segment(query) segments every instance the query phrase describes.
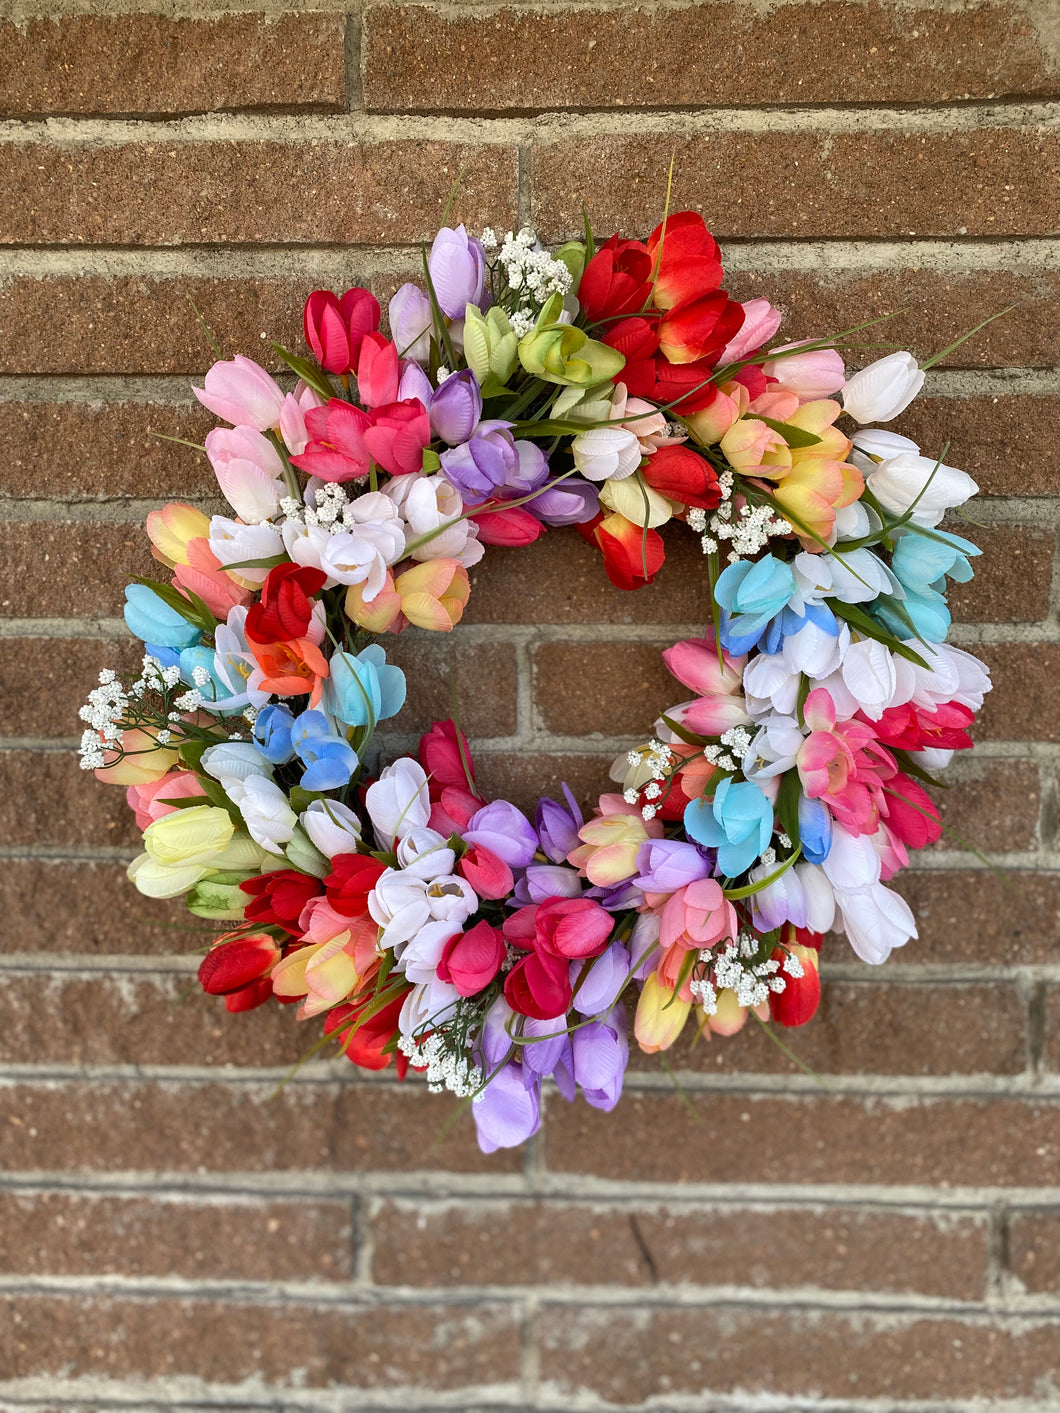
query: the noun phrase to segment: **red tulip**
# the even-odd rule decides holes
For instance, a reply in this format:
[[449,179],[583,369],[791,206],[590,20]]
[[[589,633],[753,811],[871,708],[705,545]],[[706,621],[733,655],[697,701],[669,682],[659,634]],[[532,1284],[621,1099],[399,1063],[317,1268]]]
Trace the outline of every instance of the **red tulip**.
[[[602,335],[602,341],[622,354],[629,364],[652,359],[658,348],[658,316],[638,317],[624,319]],[[625,369],[619,376],[620,381],[627,382]]]
[[240,889],[251,897],[245,908],[245,916],[248,921],[279,927],[296,936],[300,935],[299,919],[307,903],[322,892],[322,886],[316,878],[298,871],[285,869],[274,871],[247,879],[240,884]]
[[657,309],[670,309],[711,292],[720,286],[723,275],[719,248],[698,212],[682,211],[670,216],[655,229],[647,243],[650,254],[658,263],[653,299]]
[[399,1078],[403,1078],[408,1068],[408,1058],[398,1051],[388,1048],[397,1034],[400,1012],[411,986],[380,1010],[358,1024],[359,1018],[371,1002],[367,1001],[337,1006],[328,1013],[324,1026],[325,1033],[337,1035],[342,1045],[343,1052],[352,1063],[369,1070],[382,1070],[388,1066],[392,1058],[396,1058],[396,1068]]
[[469,775],[474,782],[474,766],[466,738],[451,719],[433,723],[431,729],[420,738],[419,759],[428,777],[428,787],[432,801],[439,799],[443,787],[448,785],[467,790]]
[[919,784],[899,771],[884,786],[885,817],[888,828],[907,848],[920,849],[940,838],[942,829],[937,805]]
[[726,345],[738,331],[744,319],[744,311],[740,304],[730,299],[726,291],[718,290],[674,307],[665,314],[658,325],[660,351],[671,364],[688,364],[702,360],[712,364],[718,360]]
[[646,246],[637,241],[622,239],[616,234],[603,244],[585,267],[577,292],[577,297],[589,323],[596,323],[604,319],[633,313],[643,307],[651,293],[652,258]]
[[[771,1015],[779,1024],[789,1027],[805,1024],[812,1018],[818,1007],[821,989],[816,949],[796,944],[789,946],[788,950],[802,966],[802,975],[797,978],[781,970],[785,985],[783,991],[769,993],[769,1004]],[[787,953],[778,947],[772,954],[773,959],[783,964]]]
[[498,510],[481,511],[470,516],[478,528],[478,539],[485,544],[507,547],[520,547],[530,544],[545,533],[545,526],[525,508],[516,506]]
[[572,989],[569,977],[569,963],[565,958],[547,953],[532,951],[515,965],[505,978],[504,995],[512,1009],[521,1014],[540,1020],[547,1020],[563,1015],[569,1007],[572,997]]
[[537,906],[534,920],[538,950],[570,960],[575,960],[597,955],[603,950],[611,934],[614,924],[612,917],[598,902],[588,898],[552,897]]
[[378,329],[380,318],[380,305],[368,290],[358,287],[345,292],[339,299],[329,291],[320,290],[312,292],[304,307],[304,327],[306,340],[320,366],[327,371],[340,374],[351,372],[356,366],[361,343],[365,335]]
[[462,996],[472,996],[483,990],[496,977],[506,956],[506,945],[501,932],[483,920],[465,933],[456,935],[445,944],[437,966],[437,974],[440,980],[452,984]]
[[685,416],[711,405],[719,395],[719,388],[712,382],[713,368],[705,361],[674,365],[660,354],[652,359],[630,363],[622,370],[621,379],[625,384],[630,396],[640,397]]
[[638,527],[617,512],[605,517],[601,515],[586,524],[576,526],[584,539],[595,544],[603,553],[605,571],[613,584],[622,589],[629,590],[651,583],[665,560],[665,551],[662,539],[656,530]]
[[673,500],[688,506],[694,506],[704,509],[715,509],[720,503],[721,495],[716,471],[706,459],[687,445],[659,447],[647,460],[642,470],[643,479],[651,488]]
[[368,908],[368,896],[386,867],[383,863],[373,858],[357,853],[337,855],[332,861],[332,872],[324,879],[328,900],[334,911],[349,917],[366,915]]
[[470,884],[480,898],[501,899],[509,896],[514,886],[514,880],[510,867],[491,850],[481,845],[470,847],[458,864],[457,870]]
[[367,408],[376,408],[397,401],[400,376],[400,361],[396,344],[377,333],[369,333],[363,338],[356,367],[357,386],[360,402]]
[[472,816],[483,807],[483,800],[469,792],[467,788],[446,785],[441,791],[438,798],[432,805],[428,826],[447,837],[454,832],[459,833],[466,829]]
[[248,610],[244,631],[247,638],[254,642],[267,645],[283,642],[293,642],[306,636],[312,616],[316,596],[326,581],[327,575],[320,570],[287,562],[270,570],[262,586],[261,600]]
[[270,935],[263,933],[227,934],[217,940],[200,965],[198,973],[200,983],[206,993],[225,996],[227,1009],[234,1012],[252,1009],[268,1000],[273,991],[268,977],[281,955],[281,948]]

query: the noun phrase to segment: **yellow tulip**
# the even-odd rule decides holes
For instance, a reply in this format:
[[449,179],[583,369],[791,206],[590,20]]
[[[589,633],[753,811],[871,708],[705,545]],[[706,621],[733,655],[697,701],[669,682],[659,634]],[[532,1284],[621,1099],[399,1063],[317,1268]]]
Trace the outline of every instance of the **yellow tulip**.
[[231,815],[224,809],[208,804],[174,811],[149,825],[144,834],[145,849],[153,861],[166,867],[193,866],[208,867],[224,854],[233,840],[235,826]]
[[691,1001],[682,1000],[659,982],[656,973],[652,971],[644,982],[637,1007],[635,1019],[635,1036],[642,1050],[649,1054],[670,1048],[682,1032],[691,1008]]

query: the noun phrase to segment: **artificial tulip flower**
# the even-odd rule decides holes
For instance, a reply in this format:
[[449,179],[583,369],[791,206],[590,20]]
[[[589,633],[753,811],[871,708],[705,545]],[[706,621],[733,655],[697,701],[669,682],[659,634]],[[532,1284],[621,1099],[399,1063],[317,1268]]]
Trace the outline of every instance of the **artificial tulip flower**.
[[367,290],[356,286],[339,297],[328,291],[318,290],[310,294],[304,309],[304,329],[306,341],[321,367],[329,372],[344,375],[355,370],[363,337],[378,330],[381,312],[377,299]]
[[782,321],[782,315],[780,311],[772,307],[768,299],[759,298],[742,303],[744,318],[739,330],[719,355],[719,362],[725,365],[742,361],[763,347],[776,333]]
[[377,408],[397,401],[399,397],[400,361],[398,350],[395,344],[380,334],[372,332],[365,335],[361,342],[356,369],[359,400],[366,409]]
[[662,446],[650,456],[642,467],[641,474],[648,487],[673,501],[707,510],[716,509],[722,499],[717,472],[705,458],[688,446]]
[[188,546],[193,539],[209,537],[211,520],[200,510],[183,502],[170,502],[160,509],[149,512],[146,522],[147,532],[153,546],[153,557],[171,568],[180,563],[186,563]]
[[237,1012],[251,1009],[267,1001],[272,994],[271,971],[283,953],[274,938],[265,933],[246,932],[226,934],[216,939],[198,969],[198,980],[207,994],[224,996],[228,1011]]
[[478,539],[482,544],[511,547],[519,547],[535,542],[545,531],[545,526],[527,508],[517,506],[505,507],[503,502],[489,502],[469,518],[478,527]]
[[601,797],[599,803],[600,815],[582,825],[578,830],[579,846],[568,855],[568,861],[588,878],[593,885],[609,887],[634,876],[638,871],[637,859],[641,847],[648,839],[662,837],[663,829],[661,822],[644,820],[638,807],[627,804],[621,796],[607,794]]
[[672,308],[662,317],[658,328],[660,352],[671,364],[687,364],[702,360],[711,363],[718,361],[726,344],[737,334],[744,318],[743,306],[730,299],[725,291],[718,290]]
[[204,378],[205,387],[192,389],[199,402],[216,415],[233,425],[246,425],[262,433],[278,427],[285,395],[265,369],[251,359],[238,355],[233,360],[216,362]]
[[96,778],[106,782],[132,787],[145,786],[162,779],[179,761],[178,752],[173,748],[159,745],[157,738],[152,732],[139,728],[130,728],[122,732],[118,752],[105,746],[103,754],[105,764],[94,771]]
[[[275,446],[266,436],[248,427],[237,427],[232,429],[216,428],[206,435],[205,448],[222,492],[237,515],[246,524],[258,524],[270,520],[277,515],[282,497],[286,494],[283,463]],[[208,537],[209,527],[198,532],[200,537]]]
[[619,513],[612,513],[576,527],[587,542],[596,544],[603,554],[605,571],[613,584],[622,589],[631,590],[645,584],[650,584],[665,560],[665,551],[662,540],[657,531],[636,525]]
[[474,996],[490,984],[499,972],[508,951],[501,931],[483,920],[464,933],[458,933],[445,944],[437,968],[438,979],[453,984],[461,996]]
[[646,243],[657,270],[653,288],[653,301],[657,309],[669,310],[710,293],[720,286],[722,278],[722,266],[719,248],[700,214],[690,211],[673,213],[654,230]]
[[529,373],[545,381],[563,386],[587,387],[615,378],[622,370],[625,360],[613,347],[589,338],[583,330],[557,321],[562,308],[562,297],[553,294],[544,306],[534,327],[519,342],[519,357],[523,367]]
[[312,408],[305,414],[305,424],[309,439],[304,451],[290,458],[292,465],[324,481],[345,482],[366,476],[370,468],[371,456],[363,438],[372,420],[365,411],[340,399],[332,399],[323,406]]
[[606,509],[618,513],[635,525],[655,529],[668,522],[675,512],[675,505],[671,500],[651,487],[646,478],[638,474],[627,479],[607,481],[601,489],[599,497],[599,504]]
[[843,358],[835,349],[811,349],[801,353],[791,351],[799,348],[800,344],[787,344],[771,351],[774,356],[762,365],[762,370],[769,378],[775,378],[781,387],[795,391],[802,402],[811,402],[828,398],[844,388],[846,380]]
[[394,477],[418,473],[423,465],[423,454],[432,438],[428,411],[418,399],[413,398],[386,404],[373,408],[370,424],[363,433],[363,441],[372,459],[385,471]]
[[391,334],[401,357],[422,364],[428,363],[430,358],[430,339],[433,328],[433,314],[428,296],[415,284],[407,283],[399,287],[389,302],[388,313]]
[[394,581],[395,589],[401,600],[401,611],[411,624],[436,631],[450,631],[461,618],[470,593],[470,582],[465,568],[454,560],[443,558],[420,563],[400,574]]
[[622,239],[615,234],[598,248],[592,259],[586,264],[578,286],[577,297],[588,323],[597,323],[603,320],[636,313],[645,305],[651,293],[652,256],[645,245],[639,241]]
[[456,229],[442,228],[435,236],[428,259],[428,269],[437,302],[443,313],[451,319],[463,318],[467,304],[479,305],[483,298],[485,287],[486,265],[483,247],[478,239],[468,236],[464,226],[460,225]]
[[654,971],[644,979],[635,1015],[634,1032],[640,1048],[646,1053],[656,1053],[670,1048],[681,1034],[691,1009],[691,999],[685,999],[660,983]]
[[910,352],[898,351],[887,355],[853,374],[846,382],[843,392],[843,410],[861,424],[891,421],[907,408],[923,387],[925,375],[914,356]]

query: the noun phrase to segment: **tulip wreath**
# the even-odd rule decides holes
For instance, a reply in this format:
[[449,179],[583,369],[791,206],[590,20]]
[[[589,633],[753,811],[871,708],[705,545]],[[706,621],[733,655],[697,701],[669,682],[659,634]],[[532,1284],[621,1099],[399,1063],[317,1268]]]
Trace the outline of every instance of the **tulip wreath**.
[[[684,1029],[730,1036],[748,1019],[799,1026],[816,1010],[822,934],[844,931],[856,955],[874,965],[917,934],[909,906],[886,884],[942,827],[924,784],[961,748],[990,681],[979,661],[947,643],[946,579],[967,580],[977,547],[938,524],[977,490],[973,480],[880,425],[897,416],[921,389],[925,371],[908,352],[894,352],[848,377],[840,350],[856,331],[793,345],[774,342],[782,317],[763,297],[741,305],[726,294],[718,246],[696,213],[670,214],[645,242],[613,236],[597,247],[590,232],[550,254],[532,234],[440,229],[424,259],[423,285],[405,284],[389,303],[389,338],[368,290],[311,294],[303,318],[312,361],[275,348],[297,379],[288,392],[248,357],[215,362],[195,396],[223,422],[204,441],[231,517],[172,503],[148,516],[147,532],[170,579],[129,585],[125,621],[147,649],[137,681],[104,670],[83,711],[82,767],[125,787],[145,843],[128,876],[150,898],[184,897],[192,914],[220,924],[198,977],[234,1013],[274,1000],[296,1003],[356,1065],[425,1071],[428,1086],[468,1097],[483,1150],[521,1143],[539,1124],[542,1080],[605,1110],[618,1102],[628,1055],[627,1003],[643,1050],[665,1051]],[[466,740],[452,720],[433,725],[414,755],[375,768],[372,732],[402,707],[406,683],[381,641],[407,627],[451,631],[469,598],[468,570],[490,546],[525,546],[553,527],[572,527],[599,552],[611,582],[628,591],[651,583],[665,557],[659,526],[678,519],[699,541],[713,609],[704,633],[663,653],[682,696],[610,770],[614,787],[585,819],[572,795],[541,801],[532,820],[508,801],[483,797]]]

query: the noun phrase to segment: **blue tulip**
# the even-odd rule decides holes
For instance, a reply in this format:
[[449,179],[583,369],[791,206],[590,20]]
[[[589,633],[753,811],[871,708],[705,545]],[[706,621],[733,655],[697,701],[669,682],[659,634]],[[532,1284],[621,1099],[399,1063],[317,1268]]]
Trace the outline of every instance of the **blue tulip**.
[[769,846],[773,831],[774,807],[755,783],[735,781],[727,776],[718,787],[712,800],[696,799],[687,806],[684,815],[684,827],[687,835],[704,846],[717,849],[718,867],[726,877],[734,878],[749,869]]
[[911,526],[909,531],[898,539],[892,558],[892,571],[905,589],[915,595],[922,595],[934,585],[942,592],[945,585],[939,582],[947,576],[958,582],[967,582],[974,576],[969,559],[982,553],[979,548],[966,539],[943,531],[935,531],[929,536],[916,532]]
[[721,636],[723,645],[732,655],[741,655],[751,650],[759,641],[773,618],[787,606],[796,589],[793,571],[787,563],[767,555],[757,562],[740,561],[727,567],[715,583],[715,598],[721,609]]
[[[200,644],[181,650],[179,657],[179,663],[182,679],[200,693],[204,701],[217,705],[218,714],[225,715],[224,700],[233,696],[231,690],[219,677],[215,669],[216,655],[215,649]],[[204,669],[209,677],[209,681],[201,685],[194,681],[194,671],[197,667]]]
[[262,753],[270,763],[276,765],[288,763],[294,757],[294,748],[291,738],[291,732],[295,719],[289,708],[284,703],[266,705],[257,716],[254,726],[254,739]]
[[800,794],[798,805],[799,842],[802,847],[803,857],[812,864],[822,864],[831,851],[833,826],[831,815],[821,800]]
[[315,792],[335,789],[347,784],[358,765],[358,757],[346,740],[335,733],[331,723],[323,712],[308,709],[300,715],[291,730],[290,739],[295,752],[306,767],[301,780],[302,788]]
[[373,643],[356,656],[347,652],[336,652],[331,660],[329,676],[324,685],[324,707],[330,714],[348,726],[367,726],[396,715],[404,704],[406,696],[406,681],[402,669],[387,663],[384,649]]
[[147,585],[133,584],[126,588],[125,622],[131,632],[145,642],[171,648],[187,648],[201,641],[201,632],[177,611],[169,606]]

